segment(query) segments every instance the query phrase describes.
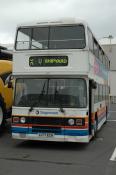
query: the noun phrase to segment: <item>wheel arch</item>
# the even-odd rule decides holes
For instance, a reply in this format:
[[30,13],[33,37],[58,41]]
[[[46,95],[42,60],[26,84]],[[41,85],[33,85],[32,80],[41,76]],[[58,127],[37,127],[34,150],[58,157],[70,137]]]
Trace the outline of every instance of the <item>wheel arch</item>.
[[0,106],[2,107],[3,111],[3,113],[6,113],[6,106],[4,100],[4,99],[0,93]]

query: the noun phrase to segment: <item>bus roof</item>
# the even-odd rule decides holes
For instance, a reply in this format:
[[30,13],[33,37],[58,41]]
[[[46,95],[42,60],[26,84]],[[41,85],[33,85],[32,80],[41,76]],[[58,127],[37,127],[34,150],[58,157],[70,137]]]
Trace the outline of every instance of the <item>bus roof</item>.
[[79,24],[88,25],[87,22],[86,22],[83,20],[75,18],[62,18],[60,19],[52,20],[44,21],[40,21],[31,23],[18,25],[18,27],[24,27],[39,26],[50,26],[53,25],[51,26],[56,25],[62,25],[75,24]]

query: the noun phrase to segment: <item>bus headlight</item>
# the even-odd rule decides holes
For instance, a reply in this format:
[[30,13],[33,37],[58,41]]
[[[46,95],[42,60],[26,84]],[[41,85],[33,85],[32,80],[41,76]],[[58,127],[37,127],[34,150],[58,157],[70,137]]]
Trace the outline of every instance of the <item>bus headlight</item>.
[[21,117],[20,120],[20,122],[24,124],[26,122],[26,118],[25,117]]
[[68,124],[72,126],[72,124],[73,126],[75,122],[74,119],[69,119],[68,122]]

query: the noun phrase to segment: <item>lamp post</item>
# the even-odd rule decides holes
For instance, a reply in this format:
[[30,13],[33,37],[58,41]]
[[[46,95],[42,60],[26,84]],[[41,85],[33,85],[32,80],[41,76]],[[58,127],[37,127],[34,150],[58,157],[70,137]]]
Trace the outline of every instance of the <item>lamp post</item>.
[[113,38],[112,34],[111,36],[110,34],[109,37],[108,36],[110,43],[109,53],[110,52],[112,52],[112,44],[111,46],[112,43],[111,42]]

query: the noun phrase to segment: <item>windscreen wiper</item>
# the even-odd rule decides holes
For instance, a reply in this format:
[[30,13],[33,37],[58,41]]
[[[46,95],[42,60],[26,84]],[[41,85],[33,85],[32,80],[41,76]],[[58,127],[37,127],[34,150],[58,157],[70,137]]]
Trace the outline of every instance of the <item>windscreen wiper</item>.
[[43,95],[45,91],[44,92],[46,82],[44,82],[41,92],[39,95],[39,99],[38,97],[39,100],[33,103],[32,104],[29,109],[29,112],[32,112],[36,104],[37,106],[37,103],[39,107],[40,99]]
[[42,97],[45,91],[45,87],[46,81],[44,83],[40,94],[39,97],[42,95]]
[[61,113],[65,113],[65,109],[64,111],[62,104],[62,100],[59,99],[59,108]]
[[65,111],[62,106],[62,102],[61,102],[59,97],[59,93],[57,89],[57,83],[56,81],[55,90],[55,98],[57,93],[58,97],[59,108],[61,113],[65,113]]
[[61,113],[65,113],[65,111],[62,106],[62,103],[60,106],[60,111]]
[[34,107],[39,104],[37,100],[36,103],[34,100],[34,104],[33,102],[29,109],[29,113],[33,111]]

